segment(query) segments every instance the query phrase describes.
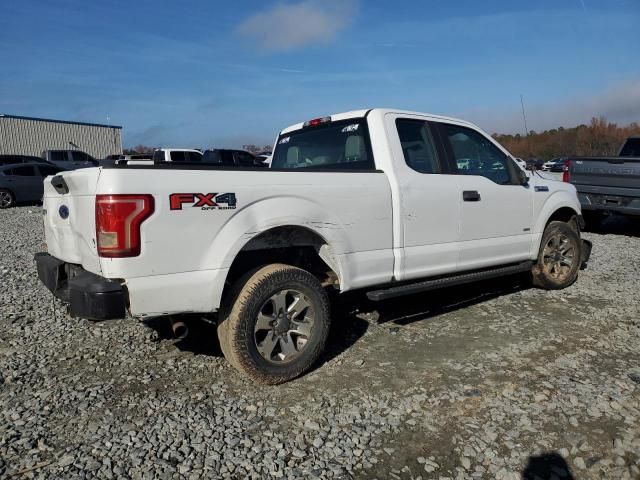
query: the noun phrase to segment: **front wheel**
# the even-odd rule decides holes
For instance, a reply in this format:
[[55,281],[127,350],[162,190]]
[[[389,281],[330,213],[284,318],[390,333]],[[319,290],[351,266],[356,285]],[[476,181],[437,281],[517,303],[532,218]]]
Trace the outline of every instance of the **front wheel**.
[[266,384],[279,384],[297,377],[312,367],[324,349],[330,325],[329,304],[327,295],[317,278],[305,270],[284,264],[273,264],[261,268],[239,280],[230,293],[229,301],[221,313],[221,321],[218,327],[218,332],[221,348],[226,358],[234,367],[254,380]]
[[577,278],[582,260],[581,248],[582,244],[578,231],[566,222],[552,221],[546,228],[543,235],[537,262],[532,270],[533,284],[543,289],[561,289],[570,286]]
[[0,189],[0,208],[3,208],[2,209],[11,207],[15,203],[15,199],[11,191],[10,191],[6,189]]

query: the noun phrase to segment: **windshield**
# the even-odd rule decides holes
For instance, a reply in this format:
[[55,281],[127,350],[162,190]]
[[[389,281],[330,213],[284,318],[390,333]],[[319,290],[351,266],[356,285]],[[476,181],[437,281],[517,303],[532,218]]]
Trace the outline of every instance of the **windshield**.
[[375,170],[366,121],[362,119],[352,119],[347,121],[334,122],[306,128],[281,135],[278,139],[276,148],[274,152],[271,167],[275,169],[297,169],[304,168],[318,170]]

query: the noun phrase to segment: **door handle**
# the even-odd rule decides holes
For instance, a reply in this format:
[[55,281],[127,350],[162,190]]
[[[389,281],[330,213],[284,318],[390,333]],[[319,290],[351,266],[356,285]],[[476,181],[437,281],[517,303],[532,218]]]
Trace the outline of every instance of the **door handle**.
[[463,191],[463,201],[472,202],[476,202],[481,200],[480,192],[476,191]]

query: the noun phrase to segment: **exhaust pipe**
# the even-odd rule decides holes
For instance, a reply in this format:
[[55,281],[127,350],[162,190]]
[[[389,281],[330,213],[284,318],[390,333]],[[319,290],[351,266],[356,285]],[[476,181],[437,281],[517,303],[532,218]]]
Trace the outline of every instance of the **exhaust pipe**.
[[189,332],[186,323],[183,321],[178,321],[171,319],[171,326],[174,336],[176,340],[182,340],[187,337]]

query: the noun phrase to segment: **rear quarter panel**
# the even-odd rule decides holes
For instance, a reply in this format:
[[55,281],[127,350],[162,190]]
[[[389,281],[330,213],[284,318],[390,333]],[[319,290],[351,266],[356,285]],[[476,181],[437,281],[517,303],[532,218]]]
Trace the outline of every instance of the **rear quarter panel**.
[[[131,278],[228,268],[237,254],[247,242],[260,233],[274,227],[286,225],[299,225],[314,231],[324,238],[331,247],[339,264],[344,287],[353,287],[386,273],[390,279],[393,264],[390,190],[387,178],[383,173],[249,171],[148,169],[103,169],[96,193],[153,193],[155,200],[155,213],[142,224],[142,251],[139,257],[119,259],[100,259],[104,276],[112,278]],[[235,193],[237,200],[236,209],[204,209],[185,203],[180,210],[170,210],[169,197],[175,193]],[[349,265],[354,258],[363,259],[356,270]]]

